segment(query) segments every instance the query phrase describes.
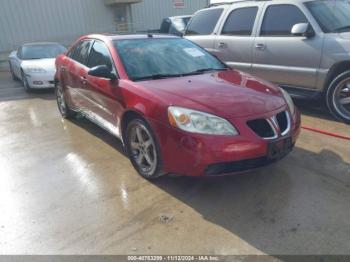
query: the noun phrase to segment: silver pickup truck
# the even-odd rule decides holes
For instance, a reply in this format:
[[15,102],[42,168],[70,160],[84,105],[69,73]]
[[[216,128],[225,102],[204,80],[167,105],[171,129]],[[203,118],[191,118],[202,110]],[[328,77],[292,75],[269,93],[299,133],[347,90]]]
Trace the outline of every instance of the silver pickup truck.
[[184,36],[208,50],[230,66],[263,78],[281,86],[294,96],[312,98],[323,96],[331,113],[340,120],[350,124],[350,0],[259,0],[246,0],[214,6],[198,11],[190,21]]

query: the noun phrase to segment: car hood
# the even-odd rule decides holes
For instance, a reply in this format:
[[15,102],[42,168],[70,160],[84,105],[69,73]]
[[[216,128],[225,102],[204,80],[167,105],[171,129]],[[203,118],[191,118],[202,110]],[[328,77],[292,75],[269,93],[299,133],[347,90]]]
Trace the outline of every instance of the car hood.
[[277,109],[286,105],[285,101],[279,87],[245,73],[233,70],[190,76],[166,79],[139,82],[140,85],[155,92],[165,100],[163,101],[169,101],[169,105],[173,105],[203,111],[221,116],[229,117],[240,117],[263,114]]
[[22,61],[21,66],[24,70],[29,67],[39,67],[45,69],[45,71],[51,73],[55,73],[56,70],[55,65],[55,61],[54,57],[53,59],[49,58],[51,59],[44,59],[26,60]]

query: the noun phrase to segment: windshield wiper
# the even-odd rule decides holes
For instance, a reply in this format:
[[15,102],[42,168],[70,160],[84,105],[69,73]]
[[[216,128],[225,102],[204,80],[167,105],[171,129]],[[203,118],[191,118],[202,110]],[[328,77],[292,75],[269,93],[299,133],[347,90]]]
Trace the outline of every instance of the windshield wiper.
[[227,68],[220,68],[222,69],[214,68],[205,68],[203,69],[199,69],[192,72],[181,74],[184,76],[193,75],[202,74],[206,72],[217,71],[225,71],[229,69]]
[[183,75],[180,74],[153,74],[155,75],[151,75],[142,77],[136,77],[131,80],[135,81],[150,80],[148,79],[154,80],[168,78],[175,77],[179,77]]
[[350,25],[346,25],[348,26],[343,26],[335,29],[331,31],[334,32],[340,32],[350,30]]

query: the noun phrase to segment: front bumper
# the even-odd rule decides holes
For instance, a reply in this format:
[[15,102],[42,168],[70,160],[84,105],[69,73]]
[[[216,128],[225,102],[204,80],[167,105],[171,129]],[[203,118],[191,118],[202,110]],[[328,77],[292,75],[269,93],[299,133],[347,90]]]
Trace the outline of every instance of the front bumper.
[[27,80],[30,87],[30,88],[35,89],[40,89],[53,88],[55,87],[54,80],[54,73],[52,73],[46,72],[48,73],[32,74],[26,74]]
[[165,173],[172,173],[190,176],[206,176],[222,175],[241,172],[261,167],[275,162],[286,156],[293,148],[300,133],[300,114],[297,112],[292,123],[292,127],[289,133],[283,137],[279,137],[277,140],[290,138],[290,150],[285,151],[285,154],[281,154],[278,158],[272,158],[268,157],[269,153],[270,144],[276,140],[266,140],[260,137],[249,128],[247,124],[247,119],[235,119],[234,125],[237,127],[240,133],[238,136],[215,136],[195,134],[188,133],[156,121],[151,121],[152,126],[156,132],[162,152],[163,168]]

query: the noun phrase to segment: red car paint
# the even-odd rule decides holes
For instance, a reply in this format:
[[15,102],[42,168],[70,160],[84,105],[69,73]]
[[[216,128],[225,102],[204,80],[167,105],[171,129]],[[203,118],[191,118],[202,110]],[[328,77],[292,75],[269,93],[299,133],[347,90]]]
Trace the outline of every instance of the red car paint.
[[[79,39],[77,43],[85,39],[94,39],[104,42],[108,48],[118,73],[118,80],[110,80],[98,78],[88,75],[89,68],[71,59],[65,54],[58,57],[56,61],[57,72],[56,79],[63,87],[67,101],[70,107],[75,109],[86,108],[102,116],[118,128],[117,134],[122,140],[124,116],[129,112],[135,112],[144,118],[149,124],[153,130],[160,146],[164,172],[195,176],[204,175],[207,167],[213,164],[231,162],[261,158],[267,155],[268,146],[271,141],[261,138],[247,125],[247,121],[262,118],[270,118],[283,111],[289,111],[288,106],[279,88],[272,84],[245,73],[233,70],[174,78],[134,82],[129,79],[112,41],[120,39],[148,38],[144,35],[126,36],[94,35],[88,35]],[[209,113],[224,118],[233,124],[240,133],[236,136],[218,136],[189,133],[178,129],[170,125],[167,114],[168,107],[173,105]],[[290,135],[294,144],[300,132],[300,115],[297,109],[292,117]],[[161,38],[168,38],[171,36],[153,36]]]

